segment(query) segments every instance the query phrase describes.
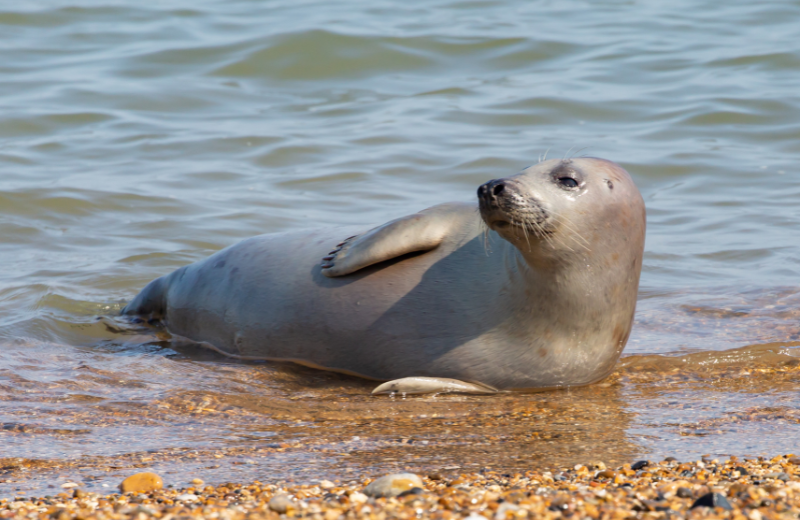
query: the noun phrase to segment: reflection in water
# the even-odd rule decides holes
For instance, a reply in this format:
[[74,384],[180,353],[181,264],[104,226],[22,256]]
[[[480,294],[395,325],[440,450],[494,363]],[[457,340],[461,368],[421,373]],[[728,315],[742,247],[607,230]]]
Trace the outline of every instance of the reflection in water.
[[[98,467],[129,468],[145,464],[169,473],[200,471],[209,479],[253,478],[268,471],[274,478],[341,478],[373,472],[378,460],[381,467],[448,470],[488,467],[512,470],[591,459],[625,462],[642,449],[625,438],[628,417],[617,385],[602,384],[570,391],[522,395],[474,396],[371,397],[372,382],[291,365],[234,363],[194,344],[164,341],[143,344],[144,336],[128,336],[126,342],[101,342],[90,352],[52,344],[26,345],[26,355],[6,356],[0,416],[9,440],[4,445],[6,492],[19,485],[38,486],[58,471],[44,471],[48,465],[59,465],[76,478],[92,476],[96,484],[114,482],[113,476],[98,476]],[[28,463],[41,468],[31,481],[23,470]],[[59,377],[36,381],[37,372],[57,373]],[[13,462],[13,458],[39,459]]]

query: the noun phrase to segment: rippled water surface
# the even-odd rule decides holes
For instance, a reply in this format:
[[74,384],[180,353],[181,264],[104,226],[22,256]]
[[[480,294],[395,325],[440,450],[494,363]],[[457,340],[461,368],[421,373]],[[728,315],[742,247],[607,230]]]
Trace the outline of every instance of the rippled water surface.
[[[0,4],[0,476],[0,496],[39,491],[71,479],[99,489],[138,468],[154,468],[177,486],[189,480],[354,478],[395,469],[459,471],[489,467],[515,469],[600,460],[625,463],[634,458],[712,454],[758,455],[796,452],[800,420],[800,372],[795,368],[800,342],[800,47],[798,2],[491,2],[473,1],[389,2],[232,1],[108,2],[55,0]],[[619,162],[630,172],[648,204],[648,235],[636,324],[619,371],[602,385],[529,396],[370,398],[370,383],[281,365],[236,363],[156,335],[121,333],[97,317],[113,315],[150,280],[251,235],[292,229],[389,220],[447,200],[471,200],[479,183],[513,173],[545,156],[595,155]]]

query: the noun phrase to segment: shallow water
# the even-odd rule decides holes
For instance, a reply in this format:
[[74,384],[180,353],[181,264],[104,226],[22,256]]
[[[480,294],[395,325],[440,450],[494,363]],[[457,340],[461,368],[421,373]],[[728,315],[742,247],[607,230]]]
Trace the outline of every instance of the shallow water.
[[[189,480],[350,478],[405,467],[417,471],[453,471],[672,456],[777,454],[796,451],[800,408],[795,358],[800,354],[800,240],[800,45],[796,37],[800,6],[791,2],[488,2],[472,1],[343,3],[226,1],[111,3],[70,1],[7,3],[0,10],[0,378],[0,495],[41,490],[74,478],[100,489],[140,466],[158,469],[176,486]],[[590,388],[525,396],[370,399],[366,382],[278,365],[237,363],[150,335],[119,334],[95,318],[114,314],[148,281],[248,236],[268,232],[371,221],[379,223],[446,200],[471,200],[479,183],[515,172],[544,156],[594,155],[618,161],[632,174],[648,206],[648,233],[638,312],[626,356],[616,376]],[[652,355],[681,356],[678,365]]]

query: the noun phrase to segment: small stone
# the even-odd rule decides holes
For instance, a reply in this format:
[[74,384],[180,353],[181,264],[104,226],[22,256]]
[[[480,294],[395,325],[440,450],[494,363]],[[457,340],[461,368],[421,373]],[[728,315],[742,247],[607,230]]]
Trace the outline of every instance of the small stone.
[[707,493],[699,498],[692,504],[691,509],[698,507],[720,507],[727,510],[732,510],[732,506],[725,496],[719,493]]
[[616,474],[613,470],[607,469],[604,470],[599,472],[598,471],[597,478],[604,478],[609,479],[613,478],[617,475]]
[[72,482],[68,482],[61,485],[61,488],[65,489],[69,489],[78,487],[79,485],[78,483]]
[[631,465],[631,469],[635,471],[643,468],[649,465],[649,461],[645,460],[639,460]]
[[368,500],[368,496],[360,492],[357,491],[349,495],[349,500],[353,503],[357,505],[363,504],[364,503]]
[[280,494],[273,497],[268,504],[269,509],[278,513],[281,514],[287,513],[288,511],[296,509],[296,505],[294,501],[288,495],[284,494]]
[[497,520],[506,520],[510,514],[512,518],[516,515],[520,508],[519,506],[509,502],[503,502],[498,508],[494,517]]
[[190,493],[187,493],[179,495],[174,499],[176,500],[186,502],[192,502],[198,500],[198,496],[194,494]]
[[195,478],[190,482],[194,485],[202,485],[205,483],[202,479],[198,478]]
[[423,488],[422,480],[416,475],[411,473],[398,473],[381,477],[370,484],[364,489],[364,493],[368,496],[375,497],[395,497],[415,487]]
[[680,498],[692,498],[693,494],[691,490],[691,489],[684,487],[679,487],[676,491],[676,495]]
[[320,480],[319,483],[320,488],[325,489],[331,489],[335,487],[334,483],[328,480]]
[[163,487],[163,482],[160,476],[151,472],[143,472],[132,475],[128,477],[120,483],[119,488],[122,493],[134,492],[135,493],[144,493],[160,489]]
[[800,465],[800,456],[793,456],[789,458],[788,457],[788,462],[794,465]]
[[657,490],[660,495],[665,498],[668,499],[675,495],[679,486],[675,482],[669,481],[661,484],[657,486]]

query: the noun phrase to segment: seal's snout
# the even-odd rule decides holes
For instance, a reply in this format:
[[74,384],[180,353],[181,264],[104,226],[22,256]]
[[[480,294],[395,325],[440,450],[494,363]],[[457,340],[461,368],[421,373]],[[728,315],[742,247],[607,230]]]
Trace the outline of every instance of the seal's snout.
[[485,183],[478,188],[477,192],[480,202],[487,203],[491,206],[496,204],[497,199],[504,196],[507,192],[505,180],[500,179],[495,179]]
[[528,241],[531,236],[543,236],[553,231],[547,223],[548,217],[543,204],[538,195],[513,179],[495,179],[482,184],[477,191],[480,212],[484,221],[491,229],[498,230],[514,227],[521,228],[524,235]]
[[477,191],[479,206],[482,217],[486,223],[490,227],[494,229],[508,227],[510,223],[506,214],[505,208],[514,205],[514,191],[510,185],[503,179],[495,179],[482,184]]

